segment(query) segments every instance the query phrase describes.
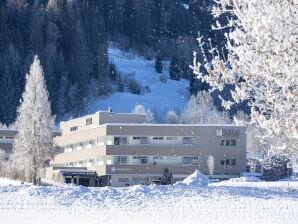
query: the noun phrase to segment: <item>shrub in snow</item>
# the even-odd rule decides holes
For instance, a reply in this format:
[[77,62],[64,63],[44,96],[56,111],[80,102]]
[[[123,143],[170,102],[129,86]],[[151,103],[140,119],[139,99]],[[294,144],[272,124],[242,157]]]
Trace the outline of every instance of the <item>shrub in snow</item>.
[[203,186],[201,187],[208,186],[209,182],[209,178],[203,174],[198,170],[195,171],[195,172],[186,178],[182,181],[177,182],[175,185],[190,186],[195,186],[193,187],[199,186]]
[[159,76],[159,78],[160,82],[165,83],[166,83],[168,79],[166,75],[162,74]]
[[127,81],[127,86],[128,90],[130,93],[140,95],[142,90],[142,86],[133,78],[128,78]]
[[262,178],[267,181],[275,181],[288,176],[292,175],[293,171],[293,169],[288,167],[288,164],[290,164],[290,160],[288,157],[281,155],[275,155],[270,158],[271,159],[266,160],[263,162],[262,171]]

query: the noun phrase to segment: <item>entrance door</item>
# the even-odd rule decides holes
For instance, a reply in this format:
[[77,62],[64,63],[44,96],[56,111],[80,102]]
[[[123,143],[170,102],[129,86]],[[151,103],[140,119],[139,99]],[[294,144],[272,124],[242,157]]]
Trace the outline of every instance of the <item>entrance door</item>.
[[79,185],[85,186],[88,187],[89,185],[89,180],[91,179],[87,178],[79,178]]

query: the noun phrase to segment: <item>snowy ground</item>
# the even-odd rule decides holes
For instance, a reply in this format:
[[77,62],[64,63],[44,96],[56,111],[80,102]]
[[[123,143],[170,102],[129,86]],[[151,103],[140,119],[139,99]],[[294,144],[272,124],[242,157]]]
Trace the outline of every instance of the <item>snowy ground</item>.
[[[179,112],[184,108],[188,100],[189,91],[187,89],[190,81],[182,79],[180,81],[176,81],[168,79],[166,83],[163,83],[159,80],[160,74],[156,73],[154,67],[154,60],[147,60],[141,57],[139,57],[130,53],[121,52],[118,48],[112,47],[109,50],[109,58],[116,66],[119,71],[126,74],[131,73],[135,74],[133,77],[143,86],[148,86],[152,91],[143,95],[138,95],[125,92],[118,92],[105,99],[100,99],[90,103],[88,110],[89,114],[101,110],[107,110],[108,107],[112,107],[115,112],[131,112],[135,105],[142,104],[146,109],[150,109],[152,111],[156,111],[160,114],[163,114],[173,109]],[[168,63],[165,63],[163,74],[167,77],[169,76],[168,67]]]
[[31,224],[40,223],[45,224],[49,223],[53,224],[76,223],[134,224],[151,223],[173,224],[178,223],[196,224],[207,223],[226,223],[230,224],[237,223],[271,224],[298,223],[298,181],[291,181],[288,188],[288,181],[272,182],[248,182],[249,180],[241,178],[223,182],[210,184],[206,187],[181,184],[174,186],[135,186],[127,188],[92,188],[68,186],[37,187],[29,185],[22,185],[18,182],[0,179],[0,217],[1,223],[10,224],[26,223]]

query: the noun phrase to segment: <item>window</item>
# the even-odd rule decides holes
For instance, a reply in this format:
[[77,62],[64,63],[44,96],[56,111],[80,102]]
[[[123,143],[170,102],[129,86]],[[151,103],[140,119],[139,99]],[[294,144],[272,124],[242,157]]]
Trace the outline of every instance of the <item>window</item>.
[[218,129],[217,131],[216,129],[216,136],[222,136],[223,134],[222,133],[222,129]]
[[236,140],[234,139],[230,140],[221,140],[220,145],[223,146],[236,146]]
[[88,140],[87,143],[87,145],[94,145],[95,144],[95,140],[93,138],[92,140]]
[[133,159],[135,159],[139,160],[140,164],[148,164],[148,158],[145,156],[133,156]]
[[198,143],[198,137],[183,137],[183,144],[197,145]]
[[177,137],[168,137],[165,139],[170,140],[177,140]]
[[74,126],[70,128],[70,132],[74,132],[78,130],[78,126]]
[[235,166],[236,164],[236,159],[231,159],[231,166]]
[[114,137],[114,145],[127,145],[127,137]]
[[197,164],[198,162],[198,157],[183,157],[183,164]]
[[91,125],[92,123],[92,118],[87,118],[85,122],[85,125]]
[[133,136],[133,140],[137,140],[141,143],[139,144],[147,144],[148,143],[147,138],[148,137],[145,137]]
[[183,164],[191,164],[192,160],[191,157],[183,157]]
[[220,165],[223,166],[225,165],[225,160],[220,160]]
[[141,157],[140,159],[140,163],[143,164],[147,164],[148,162],[148,161],[147,157]]
[[127,164],[127,156],[115,156],[114,159],[114,164]]
[[9,139],[14,139],[14,136],[7,136],[4,138]]
[[153,137],[153,140],[164,140],[164,137]]
[[228,159],[225,160],[225,165],[228,166],[230,166],[230,160]]
[[118,178],[118,182],[125,183],[129,182],[129,178]]

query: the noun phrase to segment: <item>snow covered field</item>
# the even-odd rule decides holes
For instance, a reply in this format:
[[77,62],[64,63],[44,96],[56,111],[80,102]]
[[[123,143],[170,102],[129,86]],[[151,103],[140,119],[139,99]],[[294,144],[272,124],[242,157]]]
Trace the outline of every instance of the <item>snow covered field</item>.
[[146,109],[150,109],[153,113],[156,111],[161,114],[167,113],[169,110],[173,110],[179,111],[183,110],[189,98],[189,92],[187,89],[190,81],[183,79],[176,81],[169,79],[168,63],[164,65],[163,73],[168,79],[166,83],[163,83],[159,80],[160,74],[156,73],[154,66],[154,60],[145,60],[144,58],[128,53],[123,52],[117,48],[111,47],[109,50],[109,58],[116,66],[119,71],[125,74],[134,73],[133,78],[143,86],[148,86],[151,91],[143,95],[138,95],[125,92],[118,92],[105,99],[100,99],[90,103],[88,110],[89,113],[93,113],[99,110],[107,110],[108,107],[112,107],[115,112],[131,112],[135,105],[142,104]]
[[210,183],[208,187],[182,184],[171,186],[136,186],[125,188],[89,188],[63,185],[47,187],[39,187],[28,185],[22,185],[18,182],[0,179],[0,217],[1,223],[10,224],[33,224],[37,223],[41,224],[54,223],[60,224],[71,223],[139,224],[146,223],[178,224],[183,223],[192,224],[211,223],[225,223],[229,224],[240,223],[281,224],[286,223],[293,224],[298,222],[298,181],[291,181],[289,188],[287,181],[273,182],[249,182],[242,178],[218,183]]

